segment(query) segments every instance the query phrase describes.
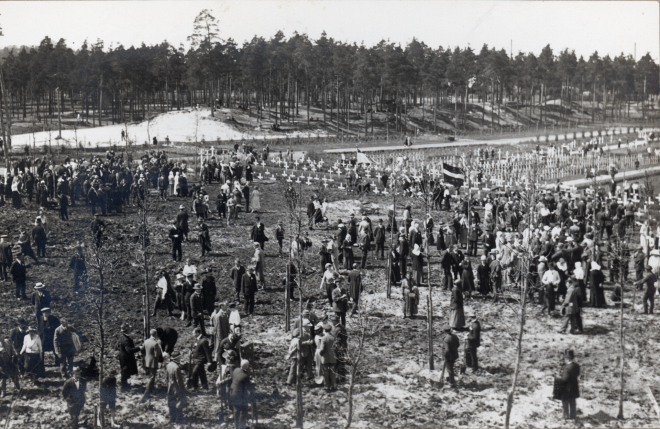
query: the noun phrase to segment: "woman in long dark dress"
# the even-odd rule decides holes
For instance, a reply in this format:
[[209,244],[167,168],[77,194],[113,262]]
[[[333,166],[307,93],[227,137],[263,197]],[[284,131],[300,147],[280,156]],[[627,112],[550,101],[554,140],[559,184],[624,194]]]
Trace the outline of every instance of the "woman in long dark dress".
[[598,308],[606,308],[606,303],[603,286],[602,285],[605,280],[604,274],[602,273],[600,265],[595,262],[591,262],[590,283],[590,296],[589,303],[591,307]]
[[445,229],[441,226],[438,231],[437,240],[437,248],[438,252],[442,252],[442,251],[446,250],[447,247],[445,243],[444,230]]
[[344,268],[347,270],[351,270],[354,262],[353,245],[351,241],[350,235],[347,235],[342,245],[343,254],[344,260]]

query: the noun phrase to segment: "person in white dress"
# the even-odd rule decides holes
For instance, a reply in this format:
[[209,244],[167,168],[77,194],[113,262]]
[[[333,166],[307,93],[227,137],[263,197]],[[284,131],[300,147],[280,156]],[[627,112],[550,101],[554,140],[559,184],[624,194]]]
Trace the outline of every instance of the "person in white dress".
[[250,204],[252,212],[258,212],[261,210],[260,195],[260,191],[259,191],[257,186],[255,186],[250,196]]

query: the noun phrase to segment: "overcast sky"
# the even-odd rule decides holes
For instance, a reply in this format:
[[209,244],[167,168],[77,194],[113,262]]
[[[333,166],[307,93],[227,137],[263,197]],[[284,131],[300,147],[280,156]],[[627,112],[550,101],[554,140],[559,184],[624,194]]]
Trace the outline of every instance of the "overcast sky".
[[660,53],[660,11],[658,1],[570,1],[552,2],[530,1],[498,1],[336,0],[294,0],[284,1],[262,0],[242,0],[238,1],[142,1],[0,2],[0,21],[4,34],[0,41],[0,47],[11,45],[37,45],[47,35],[55,42],[63,37],[71,48],[77,49],[85,39],[92,43],[101,38],[106,46],[156,44],[166,40],[177,47],[181,43],[188,47],[186,39],[192,32],[194,18],[203,9],[210,9],[220,23],[220,37],[234,39],[239,45],[256,35],[269,39],[280,29],[288,38],[295,30],[317,40],[323,30],[337,40],[371,46],[384,39],[404,45],[414,37],[432,47],[471,47],[478,51],[485,42],[492,47],[509,49],[512,39],[514,56],[518,51],[538,53],[548,42],[556,53],[565,48],[575,49],[577,55],[587,57],[596,50],[602,55],[632,54],[637,42],[637,59],[649,51],[657,63]]

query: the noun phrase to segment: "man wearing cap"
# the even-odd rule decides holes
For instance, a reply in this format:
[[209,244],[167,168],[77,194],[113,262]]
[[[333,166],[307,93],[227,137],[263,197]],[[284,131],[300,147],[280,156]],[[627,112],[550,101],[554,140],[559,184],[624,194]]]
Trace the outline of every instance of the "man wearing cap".
[[172,241],[172,257],[175,262],[178,261],[179,263],[182,259],[182,243],[184,236],[183,232],[178,225],[178,221],[172,225],[169,230],[169,237]]
[[443,327],[444,336],[443,341],[443,355],[445,363],[444,364],[448,374],[448,379],[451,387],[456,387],[454,375],[454,364],[459,356],[458,348],[459,350],[459,341],[457,336],[451,332],[451,328],[448,324]]
[[26,292],[26,278],[27,270],[25,265],[23,261],[23,257],[21,254],[17,254],[10,268],[10,272],[12,276],[15,285],[16,297],[19,300],[23,299],[23,300],[27,299]]
[[336,340],[331,333],[333,326],[328,322],[323,324],[324,334],[320,342],[319,352],[323,369],[324,384],[326,390],[335,390],[336,386],[336,365],[337,361],[335,355],[335,347],[334,345]]
[[47,307],[41,309],[41,317],[37,322],[37,330],[42,342],[42,348],[43,352],[53,352],[55,359],[55,366],[59,366],[60,363],[56,353],[55,355],[54,340],[55,329],[60,326],[60,320],[55,316],[51,314],[51,309]]
[[60,362],[60,368],[62,377],[64,378],[68,377],[69,371],[75,366],[73,361],[76,349],[73,338],[74,330],[68,325],[68,321],[63,317],[60,321],[60,326],[55,329],[54,338],[54,346],[55,352]]
[[[192,323],[195,328],[199,327],[200,330],[203,336],[206,336],[206,332],[204,326],[204,298],[202,295],[202,286],[196,283],[193,288],[193,293],[190,298],[190,304]],[[190,326],[191,322],[190,321],[186,326]]]
[[0,238],[0,280],[5,281],[9,281],[8,271],[13,261],[13,257],[10,243],[4,241],[9,237],[6,235],[2,235]]
[[193,330],[193,334],[196,340],[192,356],[192,362],[193,364],[191,380],[191,387],[196,391],[200,382],[203,389],[208,390],[208,383],[206,375],[205,365],[213,362],[210,345],[202,328],[197,327]]
[[186,242],[188,239],[189,227],[188,222],[189,216],[184,206],[180,205],[179,209],[180,211],[177,216],[176,222],[176,226],[180,232],[182,240],[185,237]]
[[63,398],[66,402],[69,415],[71,419],[71,427],[74,429],[78,429],[78,418],[85,404],[86,381],[79,376],[81,371],[79,367],[74,367],[72,371],[73,376],[64,383],[62,393]]
[[170,416],[170,423],[183,423],[183,410],[187,405],[187,396],[188,394],[181,369],[180,354],[178,351],[173,351],[169,356],[169,361],[166,367],[167,400]]
[[254,268],[250,266],[247,273],[244,274],[242,280],[242,291],[245,301],[245,313],[249,315],[253,314],[254,310],[255,300],[255,295],[258,289],[257,284],[257,279],[254,273]]
[[559,381],[560,385],[560,395],[562,402],[564,419],[576,419],[576,399],[580,397],[579,390],[579,385],[578,381],[580,373],[580,365],[576,363],[573,350],[568,349],[565,353],[565,365],[562,371],[562,375]]
[[31,295],[31,302],[34,307],[35,311],[35,319],[38,323],[42,318],[42,308],[49,308],[52,300],[49,292],[45,289],[45,285],[42,283],[35,283],[34,290]]
[[139,352],[140,348],[135,346],[131,337],[129,336],[131,328],[126,322],[121,327],[121,332],[116,347],[119,351],[118,357],[121,377],[120,380],[122,392],[129,388],[128,379],[132,376],[138,374],[137,361],[136,363],[135,353]]
[[68,267],[74,271],[74,291],[78,293],[81,289],[81,285],[84,289],[87,284],[87,277],[86,264],[82,246],[77,246],[76,253],[72,258]]
[[149,339],[145,340],[143,347],[141,348],[144,358],[144,367],[149,378],[146,385],[145,391],[141,399],[141,402],[148,400],[155,386],[156,377],[160,361],[163,359],[163,353],[161,347],[157,339],[157,329],[151,329]]

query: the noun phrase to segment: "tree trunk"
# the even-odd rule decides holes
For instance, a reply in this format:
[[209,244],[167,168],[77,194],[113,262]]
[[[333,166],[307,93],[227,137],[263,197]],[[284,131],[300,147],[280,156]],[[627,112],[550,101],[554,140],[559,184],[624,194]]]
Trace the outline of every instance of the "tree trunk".
[[520,369],[520,365],[522,354],[522,340],[524,332],[526,303],[527,295],[527,278],[524,282],[524,287],[521,293],[520,321],[516,351],[516,360],[512,384],[511,388],[507,395],[507,401],[505,423],[505,429],[509,428],[511,409],[512,411],[514,397],[518,376]]

